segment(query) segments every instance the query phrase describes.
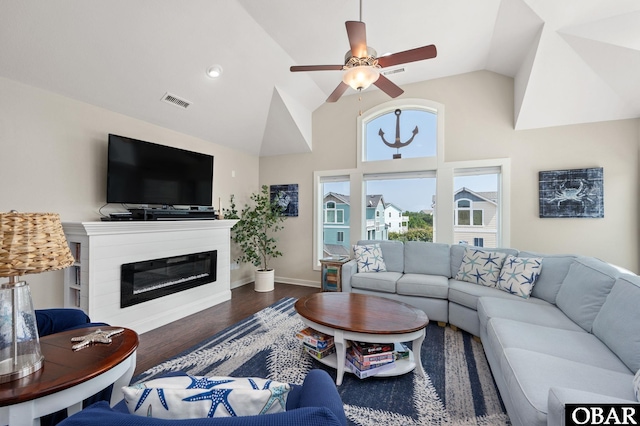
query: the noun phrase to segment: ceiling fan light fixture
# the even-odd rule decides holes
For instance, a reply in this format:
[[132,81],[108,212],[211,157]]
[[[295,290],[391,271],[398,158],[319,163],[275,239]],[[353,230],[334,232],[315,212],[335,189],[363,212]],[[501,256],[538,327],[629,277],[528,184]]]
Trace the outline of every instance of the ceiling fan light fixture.
[[211,78],[217,78],[221,76],[223,71],[222,67],[219,65],[214,65],[210,67],[209,67],[206,72],[207,76]]
[[343,82],[355,90],[364,90],[377,81],[380,74],[379,68],[372,66],[357,66],[355,67],[347,68],[344,73],[342,78]]

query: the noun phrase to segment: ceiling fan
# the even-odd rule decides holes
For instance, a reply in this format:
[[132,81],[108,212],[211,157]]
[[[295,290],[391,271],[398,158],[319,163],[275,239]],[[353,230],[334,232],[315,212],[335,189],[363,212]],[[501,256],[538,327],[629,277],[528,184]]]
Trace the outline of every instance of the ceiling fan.
[[366,44],[366,27],[362,20],[360,7],[360,21],[349,21],[345,23],[351,50],[346,53],[344,65],[303,65],[290,67],[290,72],[311,71],[344,70],[342,81],[327,99],[327,102],[336,102],[349,87],[359,91],[368,88],[372,83],[391,97],[395,98],[404,92],[401,88],[380,73],[381,68],[428,59],[436,57],[437,53],[435,45],[429,45],[380,57],[377,57],[377,52]]

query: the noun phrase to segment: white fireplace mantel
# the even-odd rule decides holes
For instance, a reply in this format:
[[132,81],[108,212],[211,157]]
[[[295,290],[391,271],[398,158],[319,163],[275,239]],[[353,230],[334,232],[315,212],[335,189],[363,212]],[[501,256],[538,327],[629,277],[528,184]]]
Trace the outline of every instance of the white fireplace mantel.
[[[238,221],[232,220],[189,220],[185,221],[135,221],[62,223],[64,230],[77,263],[65,270],[64,298],[66,307],[78,307],[85,311],[93,321],[105,322],[115,326],[125,326],[141,334],[230,299],[230,228]],[[217,250],[216,281],[125,308],[120,308],[120,281],[122,264],[208,251]]]

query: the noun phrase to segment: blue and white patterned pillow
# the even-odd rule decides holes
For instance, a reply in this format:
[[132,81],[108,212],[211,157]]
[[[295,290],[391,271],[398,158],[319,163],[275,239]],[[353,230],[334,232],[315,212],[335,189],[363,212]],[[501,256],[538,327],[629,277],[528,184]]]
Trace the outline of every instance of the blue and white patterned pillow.
[[506,256],[506,254],[502,253],[481,250],[470,248],[466,248],[461,265],[455,279],[489,287],[496,287],[500,272]]
[[509,255],[506,259],[498,280],[498,288],[505,291],[523,298],[529,298],[534,285],[541,272],[542,264],[542,258],[521,258]]
[[130,413],[141,416],[165,419],[183,419],[245,416],[283,412],[286,410],[286,402],[290,388],[289,384],[258,378],[208,377],[186,375],[154,379],[138,385],[122,387],[125,402]]
[[373,244],[371,245],[353,245],[354,257],[357,262],[357,266],[358,272],[386,272],[386,267],[379,244]]

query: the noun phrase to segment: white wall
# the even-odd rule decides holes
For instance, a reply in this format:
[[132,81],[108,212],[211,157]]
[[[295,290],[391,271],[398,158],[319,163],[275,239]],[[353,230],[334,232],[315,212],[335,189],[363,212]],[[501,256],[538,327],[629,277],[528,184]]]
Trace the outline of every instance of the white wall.
[[[258,189],[258,158],[217,144],[183,134],[10,80],[0,77],[0,207],[0,211],[47,212],[59,213],[63,221],[88,221],[99,220],[98,209],[105,204],[106,196],[107,134],[113,133],[162,144],[214,155],[214,203],[217,210],[219,197],[223,207],[228,207],[229,195],[235,193],[240,207],[246,202],[250,193]],[[26,281],[30,282],[35,308],[62,306],[62,272],[55,272],[26,276]],[[252,279],[251,268],[244,267],[232,272],[231,282],[246,282]],[[110,206],[105,211],[122,210],[119,205]]]
[[[511,247],[546,253],[573,253],[594,256],[638,272],[640,268],[638,240],[639,233],[638,220],[639,205],[638,176],[640,134],[640,120],[627,120],[521,131],[513,130],[513,79],[493,73],[482,71],[403,86],[405,92],[401,97],[430,99],[445,105],[445,162],[511,157]],[[360,110],[364,111],[391,99],[375,88],[363,93],[360,103],[357,96],[346,96],[336,103],[326,104],[317,109],[313,116],[313,154],[266,157],[260,158],[260,184],[299,184],[299,217],[287,219],[279,241],[284,256],[274,261],[277,277],[284,281],[304,283],[319,282],[319,272],[312,269],[312,171],[356,168],[356,121]],[[539,219],[538,214],[538,171],[580,167],[604,167],[605,218],[601,219]]]

